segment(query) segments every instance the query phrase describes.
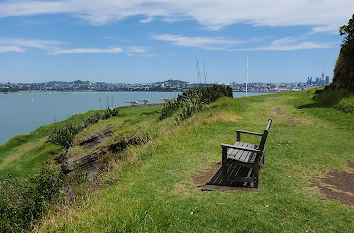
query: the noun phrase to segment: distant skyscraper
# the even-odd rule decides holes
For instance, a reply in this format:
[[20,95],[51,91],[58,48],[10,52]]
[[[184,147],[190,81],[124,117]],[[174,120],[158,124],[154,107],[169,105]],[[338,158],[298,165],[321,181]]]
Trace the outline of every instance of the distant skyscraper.
[[328,85],[330,81],[329,80],[329,76],[326,76],[326,85]]

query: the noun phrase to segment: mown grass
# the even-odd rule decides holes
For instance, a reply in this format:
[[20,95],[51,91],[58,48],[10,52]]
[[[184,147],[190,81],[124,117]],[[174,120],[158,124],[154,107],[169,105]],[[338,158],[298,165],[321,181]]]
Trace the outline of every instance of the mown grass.
[[[43,217],[42,222],[34,229],[43,232],[144,232],[229,232],[251,232],[354,232],[354,209],[334,200],[323,200],[323,196],[312,184],[326,175],[330,169],[351,170],[347,166],[347,160],[354,160],[353,148],[354,124],[354,116],[332,108],[317,106],[310,91],[277,94],[236,99],[223,98],[197,113],[177,126],[173,121],[173,117],[157,122],[158,106],[137,108],[133,110],[126,108],[122,115],[89,127],[77,136],[77,140],[110,124],[115,124],[114,132],[116,136],[148,130],[155,132],[155,137],[147,144],[129,147],[120,160],[111,171],[101,175],[102,187],[95,192],[87,191],[87,195],[81,202],[68,206],[59,206]],[[240,191],[225,193],[219,191],[203,192],[192,181],[192,177],[197,175],[213,163],[221,160],[221,152],[220,143],[233,143],[235,139],[235,128],[262,132],[268,118],[273,118],[273,123],[267,143],[266,165],[260,175],[260,187],[256,192]],[[250,136],[242,139],[254,142],[259,139]]]

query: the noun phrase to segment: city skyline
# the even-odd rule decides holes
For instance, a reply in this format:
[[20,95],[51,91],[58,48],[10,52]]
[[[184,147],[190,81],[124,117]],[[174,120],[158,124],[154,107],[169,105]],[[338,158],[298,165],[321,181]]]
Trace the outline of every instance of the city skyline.
[[314,2],[272,1],[255,1],[252,6],[240,1],[128,1],[81,1],[77,0],[63,1],[18,1],[6,0],[0,2],[0,83],[11,82],[43,82],[55,80],[68,81],[77,80],[100,81],[114,83],[145,83],[163,81],[169,79],[197,82],[196,67],[197,58],[200,70],[207,69],[207,82],[244,82],[246,78],[246,57],[249,57],[249,82],[289,82],[304,81],[308,77],[318,77],[322,72],[331,77],[342,39],[339,35],[338,28],[347,22],[354,9],[350,1],[331,2],[323,0]]

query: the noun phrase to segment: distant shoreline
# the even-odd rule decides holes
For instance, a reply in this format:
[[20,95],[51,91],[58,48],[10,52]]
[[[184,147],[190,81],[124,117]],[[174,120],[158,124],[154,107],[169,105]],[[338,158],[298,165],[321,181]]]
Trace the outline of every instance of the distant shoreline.
[[[0,92],[0,94],[5,94],[3,95],[10,94],[19,94],[26,93],[24,94],[33,93],[88,93],[92,92],[92,93],[96,92],[101,93],[107,92],[111,93],[124,92],[153,92],[158,93],[158,92],[162,93],[179,92],[184,92],[182,91],[175,91],[177,90],[169,91],[146,91],[138,90],[134,91],[134,90],[127,91],[123,90],[119,91],[106,91],[108,90],[103,91],[99,91],[95,90],[96,91],[85,90],[79,91],[81,90],[77,90],[69,91],[71,90],[63,91],[52,91],[46,90],[42,91],[40,90],[37,90],[33,91],[24,91],[4,92]],[[274,93],[285,92],[283,91],[263,91],[259,90],[261,91],[248,91],[248,93]],[[245,91],[237,91],[233,90],[233,92],[245,93]]]

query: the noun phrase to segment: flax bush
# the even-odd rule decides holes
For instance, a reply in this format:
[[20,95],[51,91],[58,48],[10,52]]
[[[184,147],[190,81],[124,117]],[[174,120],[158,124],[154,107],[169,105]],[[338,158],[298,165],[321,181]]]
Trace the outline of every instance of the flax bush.
[[161,120],[171,116],[177,112],[176,121],[178,123],[187,118],[191,116],[195,111],[201,111],[203,104],[209,104],[216,101],[219,98],[225,96],[230,97],[234,96],[233,95],[231,87],[222,85],[215,85],[211,86],[203,86],[198,88],[185,91],[182,95],[178,95],[177,100],[171,100],[163,105],[159,118]]

